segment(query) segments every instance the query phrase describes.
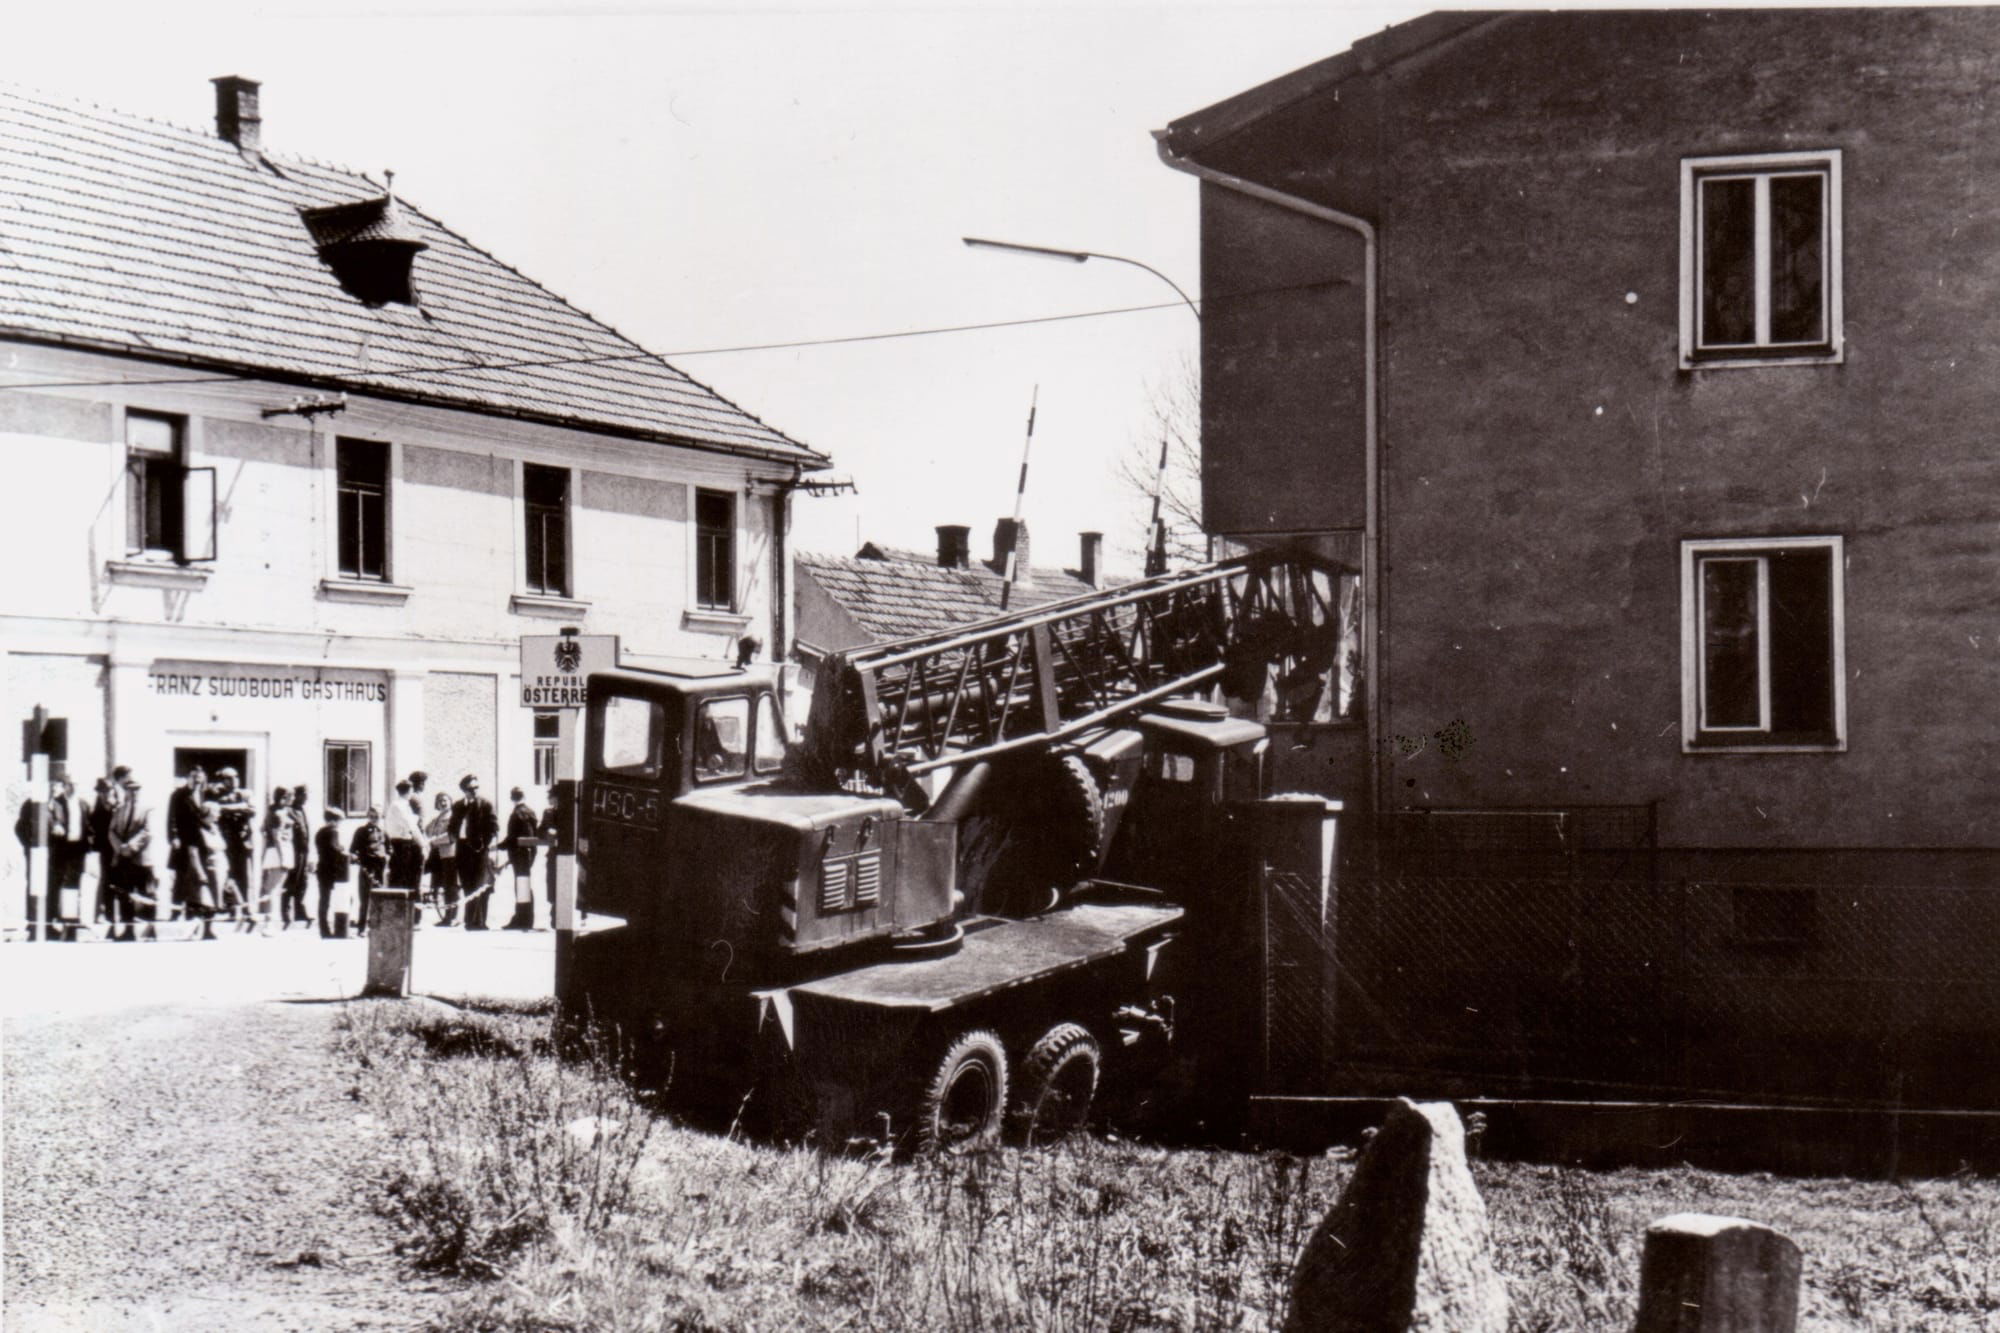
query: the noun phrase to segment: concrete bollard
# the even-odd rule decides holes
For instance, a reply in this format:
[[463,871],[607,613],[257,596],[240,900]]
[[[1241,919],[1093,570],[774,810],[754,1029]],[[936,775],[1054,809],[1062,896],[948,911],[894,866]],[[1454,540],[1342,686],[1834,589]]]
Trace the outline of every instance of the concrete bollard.
[[1664,1217],[1648,1226],[1642,1260],[1640,1306],[1634,1333],[1792,1333],[1796,1329],[1802,1255],[1795,1242],[1765,1225],[1738,1218],[1689,1213]]
[[409,991],[415,905],[415,895],[407,889],[376,889],[371,892],[368,910],[368,969],[363,994],[369,996],[405,997]]

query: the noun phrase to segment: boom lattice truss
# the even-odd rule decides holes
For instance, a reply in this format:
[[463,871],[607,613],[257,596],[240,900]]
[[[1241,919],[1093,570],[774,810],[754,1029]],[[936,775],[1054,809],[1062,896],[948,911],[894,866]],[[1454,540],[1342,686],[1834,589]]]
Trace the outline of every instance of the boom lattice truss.
[[1052,744],[1105,725],[1167,697],[1220,686],[1231,697],[1257,698],[1275,666],[1280,709],[1310,717],[1341,640],[1340,564],[1303,552],[1260,552],[937,633],[838,653],[826,661],[815,683],[810,721],[793,761],[816,781],[891,789],[904,780],[941,768]]

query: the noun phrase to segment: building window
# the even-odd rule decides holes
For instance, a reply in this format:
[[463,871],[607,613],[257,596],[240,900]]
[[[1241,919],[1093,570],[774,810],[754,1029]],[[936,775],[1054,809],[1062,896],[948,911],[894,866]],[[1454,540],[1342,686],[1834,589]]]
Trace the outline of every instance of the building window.
[[554,712],[536,712],[533,717],[533,783],[544,788],[551,787],[557,781],[558,749],[560,722],[559,715]]
[[337,538],[339,574],[346,578],[386,581],[388,574],[389,446],[381,442],[341,439],[336,444],[336,465],[338,488]]
[[327,741],[324,748],[324,787],[327,807],[353,817],[365,816],[372,802],[372,781],[371,748],[369,742]]
[[1682,543],[1684,741],[1688,749],[1841,749],[1845,742],[1843,552],[1839,536],[1751,540],[1701,540]]
[[184,464],[184,422],[180,418],[132,412],[126,418],[127,549],[130,554],[152,553],[178,555],[183,546],[184,516],[182,471]]
[[1749,157],[1691,158],[1682,162],[1682,364],[1839,360],[1841,352],[1841,219],[1840,154],[1836,151]]
[[696,603],[699,608],[714,610],[733,610],[735,581],[735,497],[727,492],[696,490]]
[[571,594],[568,554],[568,509],[570,472],[566,469],[523,464],[523,495],[526,519],[526,587],[530,592],[566,597]]

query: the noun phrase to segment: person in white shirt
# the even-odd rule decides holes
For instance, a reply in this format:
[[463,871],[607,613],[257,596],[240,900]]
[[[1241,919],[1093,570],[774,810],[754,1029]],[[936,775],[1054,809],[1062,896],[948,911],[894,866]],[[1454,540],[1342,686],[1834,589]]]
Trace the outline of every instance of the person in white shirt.
[[385,804],[382,825],[388,839],[389,855],[386,887],[411,890],[413,895],[419,890],[423,864],[423,830],[410,804],[411,784],[406,780],[397,782],[395,798]]

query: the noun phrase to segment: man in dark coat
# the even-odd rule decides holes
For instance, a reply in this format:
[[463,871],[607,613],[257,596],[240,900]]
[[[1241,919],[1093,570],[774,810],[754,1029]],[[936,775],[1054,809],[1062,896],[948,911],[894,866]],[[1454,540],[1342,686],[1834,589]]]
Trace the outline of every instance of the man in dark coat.
[[492,804],[479,795],[479,783],[476,777],[468,775],[459,783],[464,796],[453,806],[451,826],[460,888],[465,895],[465,930],[483,930],[487,928],[487,908],[491,887],[490,850],[501,832],[498,817]]
[[155,887],[155,853],[153,843],[153,816],[151,806],[144,801],[140,782],[128,777],[122,789],[123,798],[113,813],[106,830],[107,866],[106,906],[113,940],[130,941],[135,939],[135,898],[149,898],[154,902],[153,917],[156,922],[166,919],[159,906],[166,895]]
[[96,780],[94,798],[86,815],[87,849],[97,855],[98,895],[93,917],[98,920],[106,919],[111,909],[110,904],[115,857],[110,841],[110,833],[113,821],[121,806],[120,789],[108,778],[101,777]]
[[185,785],[174,790],[167,804],[166,829],[169,852],[166,875],[187,917],[210,918],[221,899],[218,870],[210,832],[205,822],[203,808],[208,788],[206,770],[196,765],[187,772]]
[[539,819],[534,810],[525,802],[523,789],[515,786],[509,795],[514,805],[508,820],[505,844],[513,878],[514,912],[504,929],[533,930],[533,900],[531,874],[539,843]]
[[350,842],[349,852],[358,877],[358,892],[357,933],[365,938],[372,890],[386,886],[390,847],[387,835],[382,823],[382,810],[380,806],[370,806],[365,823],[357,828]]
[[217,782],[211,790],[210,800],[217,806],[219,824],[222,834],[229,882],[234,896],[230,904],[232,912],[241,912],[247,918],[251,913],[252,898],[251,869],[255,836],[256,811],[247,793],[238,784],[239,776],[235,768],[225,767],[217,772]]

